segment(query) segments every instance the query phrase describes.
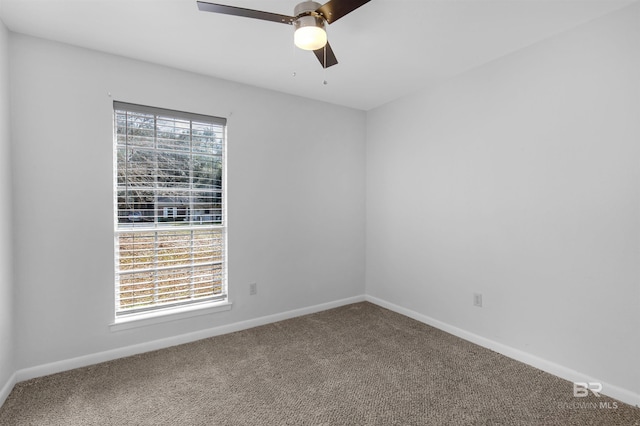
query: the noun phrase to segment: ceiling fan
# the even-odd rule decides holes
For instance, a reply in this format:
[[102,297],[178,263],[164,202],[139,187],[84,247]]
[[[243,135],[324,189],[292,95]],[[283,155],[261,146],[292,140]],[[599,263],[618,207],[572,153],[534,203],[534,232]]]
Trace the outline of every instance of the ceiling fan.
[[313,50],[324,69],[339,63],[327,40],[325,29],[325,24],[331,24],[371,0],[331,0],[322,5],[313,1],[305,1],[294,7],[294,16],[285,15],[201,1],[196,1],[200,11],[205,11],[265,20],[294,26],[294,44],[303,50]]

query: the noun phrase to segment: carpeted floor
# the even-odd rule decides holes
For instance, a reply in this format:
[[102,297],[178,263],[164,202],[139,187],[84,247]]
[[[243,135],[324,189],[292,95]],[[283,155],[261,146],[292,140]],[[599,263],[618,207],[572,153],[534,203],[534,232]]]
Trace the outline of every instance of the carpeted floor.
[[574,397],[571,383],[403,316],[368,303],[359,303],[303,317],[19,383],[0,410],[1,425],[313,425],[613,425],[640,426],[640,410],[607,397]]

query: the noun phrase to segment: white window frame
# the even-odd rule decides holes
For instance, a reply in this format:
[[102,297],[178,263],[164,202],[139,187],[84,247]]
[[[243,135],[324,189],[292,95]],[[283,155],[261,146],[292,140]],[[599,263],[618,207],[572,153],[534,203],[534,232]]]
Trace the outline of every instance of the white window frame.
[[[112,331],[199,315],[228,310],[231,305],[228,299],[227,264],[227,204],[226,149],[227,140],[226,129],[226,119],[204,115],[113,101],[114,143],[114,168],[113,184],[114,192],[114,253],[115,285],[114,322],[111,326]],[[221,168],[221,207],[219,223],[209,223],[195,222],[189,218],[189,223],[172,228],[158,221],[166,207],[160,208],[156,198],[153,215],[153,223],[133,223],[129,226],[124,226],[119,219],[118,191],[123,189],[118,187],[118,146],[116,111],[123,111],[142,114],[150,114],[154,116],[154,125],[153,148],[147,150],[155,152],[159,151],[156,132],[158,128],[155,124],[159,117],[169,117],[182,120],[188,120],[191,128],[193,122],[208,123],[222,127]],[[221,290],[207,296],[201,296],[169,303],[155,303],[144,307],[129,309],[120,309],[121,277],[132,273],[128,271],[120,270],[120,236],[124,234],[152,234],[157,236],[175,233],[177,229],[190,235],[191,263],[187,266],[172,266],[171,270],[184,270],[191,268],[191,287],[204,282],[197,282],[193,270],[202,264],[193,263],[194,232],[209,232],[220,235],[221,243],[212,243],[212,249],[222,247],[221,261],[211,261],[203,267],[211,266],[212,270],[219,265],[221,269],[220,286],[214,278],[218,272],[212,272],[212,286]],[[194,155],[193,141],[190,140],[189,157]],[[189,207],[193,208],[193,196],[189,196]],[[193,166],[190,159],[189,172],[193,176]],[[153,268],[155,276],[161,268]],[[169,207],[175,216],[176,207]],[[154,190],[159,192],[161,188],[154,185]],[[157,278],[154,278],[154,286],[157,286]],[[195,191],[190,185],[190,190]]]

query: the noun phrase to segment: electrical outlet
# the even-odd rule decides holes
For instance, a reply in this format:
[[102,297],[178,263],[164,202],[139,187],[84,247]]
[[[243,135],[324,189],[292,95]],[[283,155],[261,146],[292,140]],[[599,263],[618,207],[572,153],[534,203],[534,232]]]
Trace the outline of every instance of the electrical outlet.
[[473,305],[477,307],[482,307],[482,295],[483,294],[475,293],[473,295]]
[[249,284],[249,294],[252,295],[256,295],[257,293],[257,283],[254,282]]

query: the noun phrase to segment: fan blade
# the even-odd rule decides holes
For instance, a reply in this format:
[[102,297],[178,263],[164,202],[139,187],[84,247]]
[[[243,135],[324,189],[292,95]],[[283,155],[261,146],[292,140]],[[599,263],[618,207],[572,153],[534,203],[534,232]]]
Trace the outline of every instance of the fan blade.
[[[313,51],[318,59],[323,67],[323,68],[327,68],[337,64],[338,62],[332,49],[328,41],[325,47]],[[326,50],[326,62],[325,59],[325,48]]]
[[252,18],[275,22],[287,24],[291,24],[295,18],[290,16],[261,11],[237,7],[212,3],[200,1],[197,1],[198,8],[200,11],[204,11]]
[[321,13],[324,17],[328,24],[332,23],[370,1],[371,0],[331,0],[316,10],[317,13]]

